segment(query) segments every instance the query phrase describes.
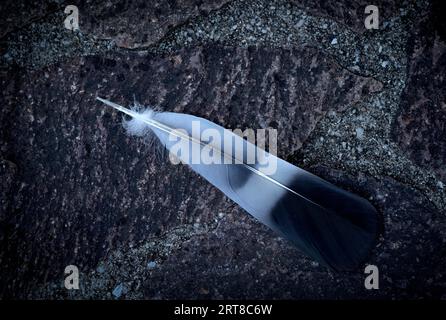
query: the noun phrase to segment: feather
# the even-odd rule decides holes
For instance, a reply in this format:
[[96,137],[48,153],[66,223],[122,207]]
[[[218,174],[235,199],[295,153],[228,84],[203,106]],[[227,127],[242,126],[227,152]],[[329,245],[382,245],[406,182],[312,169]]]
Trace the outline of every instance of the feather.
[[[378,231],[378,218],[376,210],[367,200],[346,191],[261,149],[230,131],[205,119],[186,114],[167,112],[155,112],[150,109],[139,111],[131,110],[104,99],[96,98],[100,101],[132,117],[125,125],[128,132],[140,136],[145,135],[149,127],[170,153],[180,144],[184,147],[188,147],[192,152],[175,153],[181,162],[188,164],[193,170],[207,180],[254,217],[293,243],[307,255],[336,271],[348,271],[356,268],[364,261],[375,242]],[[218,161],[207,164],[193,160],[196,154],[204,152],[212,153]],[[208,128],[218,131],[222,139],[209,139],[205,142],[201,138]],[[273,173],[265,174],[265,165],[268,161],[276,166]],[[247,150],[256,150],[254,161],[249,162]],[[193,123],[199,123],[199,130],[194,129]],[[230,144],[226,143],[228,137],[235,143]],[[242,146],[242,152],[235,146]]]

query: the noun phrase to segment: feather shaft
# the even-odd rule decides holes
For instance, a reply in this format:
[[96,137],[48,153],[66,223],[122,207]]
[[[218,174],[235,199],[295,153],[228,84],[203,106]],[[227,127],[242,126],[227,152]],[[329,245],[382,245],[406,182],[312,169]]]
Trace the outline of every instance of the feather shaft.
[[[159,129],[166,133],[190,142],[198,144],[203,147],[208,146],[205,143],[191,136],[183,134],[183,133],[163,124],[158,121],[150,119],[142,118],[141,117],[141,121],[152,127]],[[257,169],[249,164],[245,163],[240,164],[244,166],[249,170],[265,179],[294,194],[299,197],[301,197],[307,201],[311,202],[315,205],[320,206],[319,204],[315,203],[309,199],[300,194],[283,184],[273,179],[261,171]],[[126,114],[135,118],[138,118],[138,113],[107,100],[97,97],[97,101],[98,100]],[[209,146],[214,150],[223,156],[232,160],[236,160],[236,157],[225,152],[221,149],[217,148],[214,146]]]

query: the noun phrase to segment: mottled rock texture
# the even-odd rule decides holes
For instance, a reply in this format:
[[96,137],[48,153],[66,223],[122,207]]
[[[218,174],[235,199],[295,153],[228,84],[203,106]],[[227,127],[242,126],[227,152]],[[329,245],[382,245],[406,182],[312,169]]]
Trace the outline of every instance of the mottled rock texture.
[[50,12],[57,10],[59,6],[54,2],[49,1],[39,2],[11,1],[4,1],[0,3],[0,37],[3,37],[9,33],[26,25],[34,21],[42,18]]
[[82,31],[93,35],[99,38],[112,38],[118,46],[126,48],[135,48],[149,46],[160,40],[171,29],[183,23],[200,15],[205,14],[212,10],[216,10],[230,0],[210,0],[206,1],[196,0],[188,0],[168,1],[158,0],[149,2],[142,0],[137,1],[109,1],[99,4],[96,2],[81,6],[85,19],[85,23],[83,24]]
[[[221,298],[446,298],[446,222],[444,182],[445,144],[444,96],[445,52],[444,27],[437,8],[428,2],[402,3],[390,1],[380,2],[382,30],[366,31],[362,29],[365,2],[303,1],[187,1],[124,2],[114,1],[80,3],[80,33],[63,29],[63,3],[27,6],[30,15],[23,15],[17,10],[26,6],[17,1],[2,2],[2,19],[0,81],[2,87],[0,121],[0,298],[114,299],[119,288],[119,299]],[[121,115],[94,100],[97,95],[128,106],[133,100],[168,111],[185,112],[206,118],[228,128],[278,128],[280,156],[336,184],[370,200],[379,212],[383,224],[380,236],[366,263],[380,267],[380,290],[365,290],[363,267],[350,273],[335,274],[302,255],[295,248],[263,226],[186,167],[171,165],[153,140],[125,136]],[[63,286],[64,268],[73,263],[81,272],[81,291],[67,291]],[[305,20],[299,30],[290,23]],[[202,34],[205,29],[217,33],[210,37]]]
[[[366,291],[363,286],[363,276],[359,273],[339,275],[327,273],[324,268],[310,263],[282,240],[272,237],[258,224],[252,225],[246,218],[231,215],[222,221],[212,234],[199,236],[186,243],[181,254],[165,261],[162,267],[153,272],[146,284],[146,294],[152,298],[160,297],[171,298],[233,298],[244,299],[259,296],[271,299],[278,298],[303,298],[354,299],[360,295],[367,298],[386,297],[408,298],[420,294],[420,290],[426,290],[423,295],[436,297],[443,292],[444,274],[444,257],[445,221],[438,223],[442,218],[435,208],[418,193],[390,179],[384,179],[379,182],[365,177],[353,178],[338,172],[318,167],[311,170],[328,180],[346,188],[353,188],[358,192],[380,198],[375,204],[385,217],[383,235],[384,241],[380,241],[369,262],[381,266],[382,275],[380,291]],[[200,258],[203,250],[210,253],[204,261]],[[178,273],[178,261],[181,261],[182,272]],[[410,221],[404,219],[408,216],[412,217]],[[425,246],[429,242],[433,246]],[[404,264],[404,272],[400,269]]]
[[313,15],[319,16],[328,17],[345,25],[359,33],[367,32],[364,26],[365,8],[370,5],[374,5],[378,7],[380,22],[388,22],[392,17],[396,15],[401,7],[401,3],[391,0],[381,0],[372,2],[365,0],[343,0],[339,1],[333,0],[291,0],[292,3],[307,10]]
[[[11,268],[8,273],[14,279],[17,271],[26,274],[31,266],[36,277],[56,276],[59,269],[73,261],[82,266],[96,263],[108,250],[121,241],[126,243],[143,239],[146,235],[160,232],[182,222],[190,222],[199,217],[201,221],[213,220],[217,211],[225,211],[221,204],[226,202],[221,194],[184,167],[176,167],[161,161],[155,163],[157,152],[133,138],[126,137],[120,127],[121,116],[95,101],[95,95],[108,96],[115,101],[131,101],[134,95],[144,104],[158,106],[166,110],[185,111],[209,119],[229,128],[238,128],[274,126],[279,129],[281,142],[279,148],[285,156],[300,146],[300,141],[305,140],[319,119],[328,111],[346,107],[380,86],[375,80],[356,76],[340,68],[325,57],[315,51],[251,49],[247,50],[210,47],[183,51],[174,56],[159,57],[155,56],[139,57],[135,54],[87,57],[23,74],[16,79],[16,91],[4,113],[9,124],[4,142],[5,158],[17,165],[16,179],[21,183],[10,189],[13,197],[5,220],[18,226],[24,239],[15,239],[11,234],[2,260]],[[36,239],[39,246],[50,248],[53,253],[40,262],[27,264],[41,254],[35,247]],[[7,259],[13,256],[17,259],[13,265]],[[50,266],[55,267],[56,274],[51,274]],[[17,250],[25,255],[14,255]],[[17,243],[25,246],[18,250]]]
[[[407,84],[401,100],[401,110],[394,127],[393,133],[395,139],[417,164],[434,169],[440,179],[446,181],[446,47],[446,33],[445,20],[439,17],[436,10],[422,16],[416,27],[408,45],[408,53],[410,60]],[[433,9],[442,11],[438,4]]]

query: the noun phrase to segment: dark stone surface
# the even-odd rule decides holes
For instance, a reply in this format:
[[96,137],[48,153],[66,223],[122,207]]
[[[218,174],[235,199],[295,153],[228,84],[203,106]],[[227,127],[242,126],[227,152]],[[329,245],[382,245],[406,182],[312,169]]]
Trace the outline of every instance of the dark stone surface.
[[[7,226],[2,261],[7,277],[3,277],[5,294],[26,291],[26,284],[38,280],[56,278],[62,266],[73,263],[82,268],[92,267],[110,250],[120,245],[144,240],[148,234],[159,234],[181,223],[190,222],[199,217],[203,221],[214,219],[219,207],[223,212],[228,203],[221,194],[184,167],[174,167],[167,163],[155,163],[155,151],[125,136],[120,126],[120,116],[94,100],[96,95],[107,96],[118,102],[132,101],[134,94],[143,104],[160,106],[164,110],[184,111],[207,118],[229,128],[274,126],[279,128],[281,142],[279,148],[285,156],[309,135],[319,119],[329,110],[337,110],[357,101],[380,86],[375,80],[359,77],[341,69],[316,51],[251,49],[247,50],[216,47],[209,47],[183,51],[174,56],[159,57],[151,56],[141,58],[134,54],[87,57],[21,75],[12,83],[5,79],[14,89],[7,98],[4,114],[6,127],[2,143],[3,157],[16,166],[16,183],[10,192],[10,206],[2,222]],[[12,279],[21,279],[12,284]]]
[[[152,1],[93,1],[89,0],[85,1],[74,0],[70,1],[7,1],[0,2],[0,38],[35,21],[39,21],[48,15],[63,10],[68,5],[76,5],[79,10],[79,24],[82,32],[88,33],[100,38],[113,38],[119,46],[132,47],[151,44],[161,39],[168,30],[188,20],[197,16],[219,8],[231,0],[209,0],[205,1],[191,0],[165,1],[160,0]],[[63,19],[61,19],[61,28],[63,25]]]
[[0,4],[0,39],[9,33],[26,25],[33,21],[41,19],[47,14],[60,8],[56,2],[48,1],[30,1],[26,2],[20,1],[2,1]]
[[[445,76],[446,64],[446,51],[445,22],[435,12],[424,14],[417,24],[408,46],[408,52],[410,60],[407,84],[401,99],[400,112],[395,124],[393,132],[394,138],[416,163],[425,167],[433,168],[441,180],[446,181],[446,80]],[[441,11],[439,6],[434,9]]]
[[400,9],[405,7],[404,1],[380,0],[371,2],[366,0],[343,0],[339,1],[335,0],[291,0],[290,1],[298,6],[306,9],[311,14],[328,18],[339,22],[345,25],[359,33],[368,32],[374,32],[372,31],[368,31],[364,26],[364,21],[367,15],[365,12],[365,8],[369,5],[374,5],[378,7],[379,11],[379,22],[380,28],[386,27],[394,16],[398,14]]
[[[443,185],[433,177],[445,178],[444,81],[445,68],[444,31],[439,9],[419,0],[414,6],[392,1],[379,2],[384,30],[363,32],[364,2],[291,1],[303,10],[295,10],[283,1],[253,0],[242,16],[246,2],[235,0],[229,10],[225,0],[205,1],[181,1],[129,2],[109,1],[80,3],[81,34],[63,30],[60,11],[64,3],[28,7],[29,15],[24,15],[21,2],[1,3],[3,22],[0,67],[1,100],[0,125],[0,298],[112,299],[114,287],[126,288],[120,298],[441,298],[446,299],[446,222]],[[351,273],[334,274],[307,258],[255,220],[186,167],[171,165],[148,141],[126,136],[121,125],[121,115],[94,100],[97,95],[128,106],[134,98],[142,104],[202,116],[227,128],[270,127],[279,129],[279,155],[301,166],[334,183],[368,199],[375,205],[383,219],[381,236],[366,263],[378,265],[380,272],[380,290],[365,290],[363,267]],[[61,284],[67,264],[75,264],[81,271],[81,290],[68,292]],[[199,31],[203,25],[219,32],[216,37],[203,37]],[[305,14],[309,20],[301,30],[287,24],[298,21]],[[117,46],[102,46],[97,39],[111,39]],[[410,181],[402,171],[419,173]],[[310,149],[316,161],[304,162]],[[238,46],[242,39],[257,46]],[[409,50],[407,54],[399,47],[407,41]],[[187,41],[190,26],[195,40]],[[294,34],[293,42],[287,42],[287,33]],[[283,2],[278,11],[269,7]],[[389,136],[399,144],[393,149]],[[232,25],[240,22],[240,29],[232,30]],[[406,153],[412,160],[401,160]],[[364,129],[359,138],[356,129]]]
[[[275,237],[258,223],[252,223],[238,210],[225,217],[211,234],[196,237],[185,243],[180,252],[166,260],[158,269],[154,271],[145,285],[147,298],[189,299],[208,298],[218,299],[225,298],[244,299],[254,297],[270,299],[338,299],[375,298],[440,298],[445,292],[443,272],[446,234],[446,218],[420,194],[389,178],[378,181],[359,175],[355,177],[322,167],[318,167],[311,170],[330,181],[347,189],[353,189],[360,194],[373,197],[373,203],[385,218],[383,228],[383,234],[368,262],[379,266],[383,276],[380,280],[380,290],[364,290],[362,271],[339,275],[326,272],[326,269],[313,263],[301,255],[282,239]],[[205,251],[207,259],[202,259]],[[182,266],[178,273],[178,264]]]
[[99,5],[95,2],[87,5],[83,4],[79,6],[83,18],[82,31],[100,38],[113,39],[119,47],[130,48],[135,48],[149,46],[160,40],[168,31],[181,24],[191,19],[219,8],[231,0],[209,0],[205,1],[195,0],[190,0],[168,1],[159,0],[147,2],[143,0],[133,1],[119,1],[115,0]]

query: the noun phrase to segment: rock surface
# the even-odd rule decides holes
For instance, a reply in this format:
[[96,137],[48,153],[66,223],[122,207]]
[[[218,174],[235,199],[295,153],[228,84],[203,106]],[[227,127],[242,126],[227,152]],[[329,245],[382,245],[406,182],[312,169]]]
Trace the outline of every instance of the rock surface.
[[[63,28],[63,5],[30,8],[30,16],[10,20],[2,38],[0,74],[1,85],[0,140],[0,297],[65,299],[260,298],[446,298],[446,257],[445,162],[444,30],[436,7],[426,2],[406,3],[383,2],[382,29],[364,32],[362,19],[365,3],[286,1],[191,1],[121,2],[115,1],[80,6],[81,30],[74,33]],[[365,290],[363,268],[347,274],[333,274],[293,248],[184,166],[173,166],[153,141],[126,136],[121,125],[121,115],[94,100],[98,95],[127,106],[134,101],[169,111],[185,112],[206,118],[228,128],[278,128],[280,156],[342,187],[369,199],[382,216],[382,232],[367,262],[380,267],[380,290]],[[69,291],[63,287],[64,267],[74,263],[81,272],[81,290]],[[2,15],[21,5],[6,2]]]
[[410,61],[407,84],[401,99],[401,110],[395,124],[393,132],[395,139],[400,145],[418,165],[434,169],[440,180],[446,181],[446,79],[445,75],[446,65],[446,33],[444,23],[437,20],[435,13],[424,15],[420,20],[410,42],[409,49]]
[[134,49],[151,45],[162,39],[170,30],[187,21],[195,18],[200,15],[206,14],[213,10],[217,10],[230,0],[209,0],[205,1],[193,0],[166,1],[158,0],[149,2],[142,0],[127,2],[114,0],[105,2],[103,5],[98,5],[96,2],[82,5],[82,15],[84,19],[81,30],[98,38],[113,39],[119,47]]

